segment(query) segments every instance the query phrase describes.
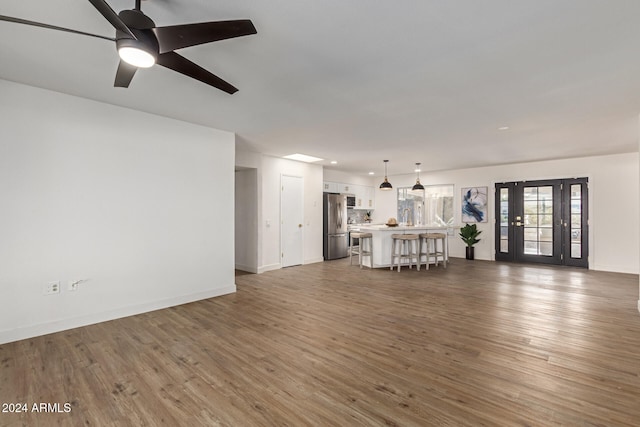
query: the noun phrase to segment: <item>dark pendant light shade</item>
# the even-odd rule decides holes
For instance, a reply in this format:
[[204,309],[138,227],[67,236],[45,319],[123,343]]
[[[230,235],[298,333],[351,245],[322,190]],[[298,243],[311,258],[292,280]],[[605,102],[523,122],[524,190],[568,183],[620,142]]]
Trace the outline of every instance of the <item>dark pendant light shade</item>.
[[387,177],[387,163],[390,161],[388,160],[384,160],[385,168],[385,175],[383,183],[380,184],[379,188],[382,190],[390,190],[393,188],[391,184],[388,180]]
[[416,183],[412,188],[412,190],[424,190],[424,186],[420,183],[420,176],[419,178],[420,167],[421,163],[416,163],[416,168],[417,176]]

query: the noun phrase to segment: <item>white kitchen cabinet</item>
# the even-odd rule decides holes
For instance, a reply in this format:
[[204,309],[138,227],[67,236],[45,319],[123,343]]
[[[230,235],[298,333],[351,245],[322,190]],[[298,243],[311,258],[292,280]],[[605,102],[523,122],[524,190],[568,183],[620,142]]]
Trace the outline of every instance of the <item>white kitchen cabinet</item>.
[[339,190],[340,193],[347,194],[354,194],[353,188],[354,186],[350,184],[342,183],[337,183]]
[[371,210],[375,207],[374,201],[375,191],[374,187],[356,185],[358,186],[352,186],[356,197],[356,204],[355,209],[367,210]]
[[324,182],[323,185],[323,192],[334,193],[340,193],[339,189],[338,188],[338,183],[332,182]]
[[323,184],[323,192],[346,194],[353,195],[356,197],[356,202],[355,209],[370,210],[375,208],[374,198],[375,196],[375,189],[374,187],[359,185],[344,183],[325,181]]
[[371,210],[375,209],[375,187],[364,187],[366,188],[366,192],[365,205],[364,209]]
[[353,194],[353,185],[345,183],[324,181],[323,186],[323,192],[327,192],[345,194]]
[[365,187],[360,185],[352,185],[350,186],[352,194],[354,194],[355,198],[355,205],[354,209],[364,209],[364,200],[363,195]]

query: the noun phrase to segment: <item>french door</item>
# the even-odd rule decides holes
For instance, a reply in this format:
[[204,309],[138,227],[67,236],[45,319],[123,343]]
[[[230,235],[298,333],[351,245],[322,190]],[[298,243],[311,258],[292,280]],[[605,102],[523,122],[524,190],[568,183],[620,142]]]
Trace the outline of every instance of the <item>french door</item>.
[[495,184],[495,196],[497,217],[495,226],[496,260],[556,264],[588,267],[588,183],[587,178],[512,182]]

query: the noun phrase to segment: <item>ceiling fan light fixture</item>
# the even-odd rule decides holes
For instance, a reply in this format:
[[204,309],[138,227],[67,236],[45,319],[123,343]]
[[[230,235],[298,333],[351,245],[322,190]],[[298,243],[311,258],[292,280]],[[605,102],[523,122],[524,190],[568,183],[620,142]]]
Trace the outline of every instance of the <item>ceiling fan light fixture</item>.
[[139,68],[149,68],[155,64],[158,56],[159,49],[157,39],[150,33],[139,31],[134,29],[136,35],[139,39],[133,39],[125,37],[117,38],[121,35],[120,31],[116,33],[116,46],[121,60],[129,64]]
[[131,65],[135,66],[139,68],[148,68],[154,65],[156,61],[156,57],[150,53],[144,50],[137,47],[127,46],[123,46],[118,49],[118,53],[121,59]]
[[135,8],[131,10],[126,9],[116,13],[105,0],[89,0],[98,13],[106,19],[115,31],[115,38],[29,20],[0,15],[0,22],[9,22],[97,38],[114,42],[120,57],[113,86],[127,89],[138,68],[147,68],[157,64],[213,87],[231,95],[239,90],[236,87],[177,53],[175,50],[258,33],[250,19],[204,22],[157,27],[154,21],[141,11],[141,0],[135,0]]

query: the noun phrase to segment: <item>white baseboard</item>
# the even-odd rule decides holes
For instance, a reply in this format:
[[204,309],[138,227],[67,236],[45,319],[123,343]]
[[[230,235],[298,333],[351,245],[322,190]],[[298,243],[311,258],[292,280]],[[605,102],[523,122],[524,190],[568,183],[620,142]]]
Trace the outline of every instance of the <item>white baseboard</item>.
[[259,269],[253,266],[249,266],[237,264],[236,263],[235,268],[236,270],[245,271],[245,272],[254,273],[258,273]]
[[57,332],[112,320],[184,304],[192,302],[224,295],[236,292],[236,287],[235,284],[218,288],[204,292],[180,296],[146,303],[137,305],[119,308],[100,313],[58,320],[43,324],[31,325],[10,330],[0,331],[0,344],[2,344]]
[[264,266],[258,268],[258,273],[263,273],[268,271],[280,269],[281,268],[281,264],[279,263],[275,263],[277,264],[273,264]]
[[612,265],[595,264],[591,263],[589,267],[590,270],[610,272],[630,274],[638,274],[639,272],[636,266],[630,267],[632,266]]
[[[258,274],[273,270],[281,269],[282,265],[279,263],[275,264],[272,264],[260,267],[259,267],[257,272]],[[323,262],[325,258],[321,257],[319,258],[315,258],[303,261],[303,264],[309,264],[319,262]],[[246,270],[242,268],[238,268],[237,266],[235,267],[244,271],[249,271],[251,270]]]

